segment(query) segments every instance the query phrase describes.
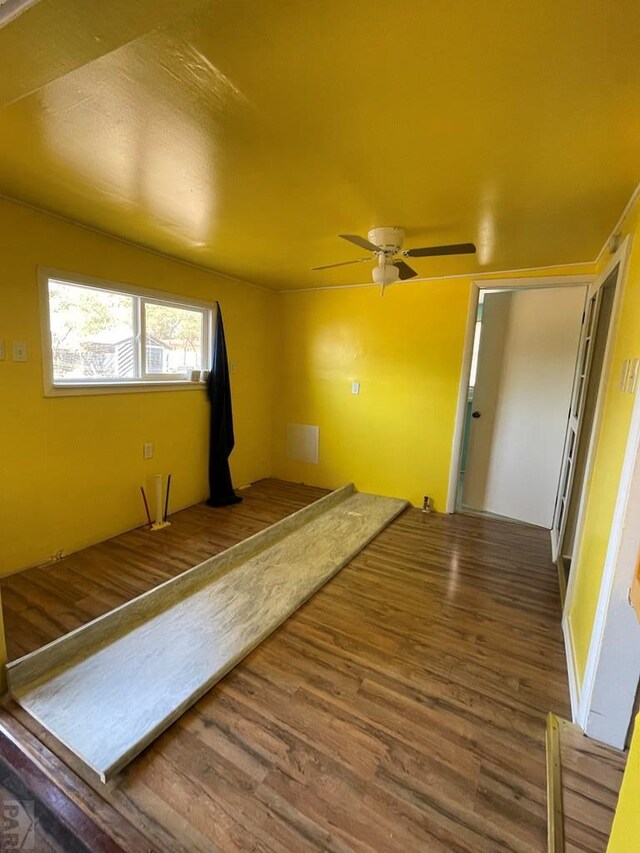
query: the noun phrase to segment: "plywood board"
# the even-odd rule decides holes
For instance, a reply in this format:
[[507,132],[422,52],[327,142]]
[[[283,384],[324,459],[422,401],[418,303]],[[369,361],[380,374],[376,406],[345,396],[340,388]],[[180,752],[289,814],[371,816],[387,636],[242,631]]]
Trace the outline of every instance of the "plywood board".
[[8,669],[10,690],[20,704],[105,781],[125,765],[325,583],[407,506],[405,501],[357,493],[350,485],[329,495],[270,528],[53,643],[10,664]]

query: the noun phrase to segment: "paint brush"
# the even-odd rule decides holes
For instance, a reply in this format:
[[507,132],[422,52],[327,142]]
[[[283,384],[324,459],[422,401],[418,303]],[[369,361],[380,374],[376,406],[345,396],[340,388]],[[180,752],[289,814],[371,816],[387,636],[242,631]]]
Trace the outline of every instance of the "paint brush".
[[171,481],[172,475],[170,474],[168,475],[167,484],[165,502],[164,513],[164,517],[163,519],[166,523],[168,516],[168,510],[170,490]]
[[145,492],[143,485],[140,488],[142,495],[143,500],[146,513],[149,527],[150,529],[152,526],[152,522]]

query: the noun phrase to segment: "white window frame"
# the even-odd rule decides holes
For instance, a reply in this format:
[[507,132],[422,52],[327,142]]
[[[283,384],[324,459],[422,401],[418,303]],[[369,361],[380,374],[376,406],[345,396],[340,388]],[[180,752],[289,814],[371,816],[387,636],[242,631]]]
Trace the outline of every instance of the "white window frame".
[[[174,374],[150,374],[146,372],[145,319],[145,304],[153,304],[199,311],[203,314],[201,346],[206,370],[211,363],[212,355],[214,314],[217,309],[216,303],[209,302],[119,282],[110,281],[51,268],[39,267],[38,274],[41,326],[44,396],[72,396],[155,391],[203,389],[205,384],[202,380],[194,381],[189,377],[178,377]],[[93,381],[82,379],[54,380],[50,323],[49,284],[52,280],[84,287],[91,287],[105,291],[137,297],[133,307],[137,315],[134,319],[134,359],[141,376],[132,379],[109,378],[103,381]]]

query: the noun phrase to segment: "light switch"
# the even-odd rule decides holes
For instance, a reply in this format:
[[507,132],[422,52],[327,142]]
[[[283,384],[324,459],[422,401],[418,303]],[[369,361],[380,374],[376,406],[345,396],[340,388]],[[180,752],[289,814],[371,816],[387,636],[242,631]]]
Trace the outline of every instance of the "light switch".
[[154,452],[154,442],[144,442],[143,447],[143,457],[145,460],[153,458]]
[[618,385],[619,390],[624,392],[626,389],[627,381],[629,370],[630,363],[628,359],[622,362],[622,365]]
[[21,341],[13,342],[13,362],[27,362],[27,346],[26,342]]
[[351,387],[352,394],[357,395],[360,393],[360,385],[359,381],[352,381],[352,389]]
[[634,394],[636,389],[639,367],[639,358],[635,358],[629,362],[629,367],[627,375],[626,390],[629,393]]

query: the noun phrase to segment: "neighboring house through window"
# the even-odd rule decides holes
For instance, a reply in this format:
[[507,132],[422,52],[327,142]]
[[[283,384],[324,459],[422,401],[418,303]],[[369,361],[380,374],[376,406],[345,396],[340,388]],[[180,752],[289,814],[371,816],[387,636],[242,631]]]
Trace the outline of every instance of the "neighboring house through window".
[[49,271],[41,271],[41,289],[43,320],[43,344],[45,391],[51,394],[133,390],[143,387],[172,387],[191,386],[196,372],[208,369],[210,361],[213,305],[183,297],[143,290],[135,287]]

